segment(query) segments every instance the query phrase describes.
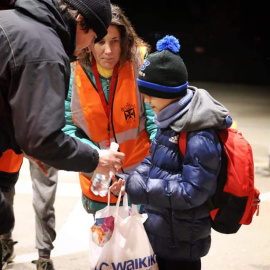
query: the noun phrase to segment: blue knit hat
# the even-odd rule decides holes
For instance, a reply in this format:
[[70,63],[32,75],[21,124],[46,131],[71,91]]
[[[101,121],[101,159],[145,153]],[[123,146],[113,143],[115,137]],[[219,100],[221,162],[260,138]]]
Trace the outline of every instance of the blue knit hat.
[[179,40],[173,36],[166,35],[166,36],[157,42],[157,51],[149,55],[143,65],[141,69],[137,80],[140,92],[152,96],[166,99],[170,99],[186,95],[185,94],[188,86],[188,73],[185,65],[182,59],[178,53],[180,48]]

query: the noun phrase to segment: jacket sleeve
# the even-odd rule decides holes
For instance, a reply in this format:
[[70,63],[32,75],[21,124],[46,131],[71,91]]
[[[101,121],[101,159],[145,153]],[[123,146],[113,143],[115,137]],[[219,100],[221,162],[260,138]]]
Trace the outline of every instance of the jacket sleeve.
[[11,107],[16,140],[24,153],[58,169],[73,171],[92,172],[97,166],[99,157],[98,152],[89,145],[82,142],[64,133],[62,129],[65,125],[65,96],[69,81],[69,70],[66,70],[65,65],[57,61],[39,61],[35,62],[28,62],[24,65],[15,68],[12,73],[12,82],[9,93],[9,103]]
[[0,188],[0,233],[1,235],[4,234],[8,233],[14,226],[14,222],[15,222],[14,218],[14,214],[11,207],[6,200]]
[[162,178],[150,178],[136,169],[136,172],[127,179],[126,188],[128,194],[131,202],[137,204],[150,204],[154,206],[169,208],[180,210],[194,208],[201,205],[206,202],[209,196],[213,194],[216,188],[216,180],[220,170],[221,154],[220,145],[217,138],[213,138],[214,135],[210,133],[196,133],[196,135],[189,137],[185,156],[182,173],[169,180]]
[[148,103],[144,103],[146,118],[146,128],[147,132],[149,135],[150,140],[151,140],[152,142],[155,137],[157,131],[157,127],[155,123],[154,122],[154,118],[155,114],[154,112]]
[[99,150],[99,147],[95,145],[85,133],[83,130],[76,126],[72,119],[71,105],[72,89],[72,83],[74,76],[74,71],[72,70],[70,81],[68,94],[66,99],[65,102],[65,114],[66,124],[64,128],[63,129],[64,132],[72,137],[76,138],[85,143],[89,145],[94,149]]
[[128,174],[125,180],[126,180],[125,185],[125,189],[128,195],[131,202],[131,203],[136,204],[148,204],[149,200],[148,201],[147,188],[147,180],[151,163],[151,155],[150,155],[146,157],[136,169]]

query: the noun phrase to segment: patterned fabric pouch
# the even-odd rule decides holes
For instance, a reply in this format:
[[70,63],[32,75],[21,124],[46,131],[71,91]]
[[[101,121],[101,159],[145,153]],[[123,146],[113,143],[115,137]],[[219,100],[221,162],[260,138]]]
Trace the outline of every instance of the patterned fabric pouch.
[[[110,190],[108,193],[108,203],[106,207],[96,212],[95,217],[95,221],[93,225],[91,227],[91,239],[93,243],[101,247],[103,247],[110,239],[112,235],[114,228],[114,217],[116,209],[116,205],[110,205]],[[130,213],[131,209],[128,205],[128,198],[126,193],[123,198],[123,205],[119,207],[118,211],[120,216],[125,219]],[[118,200],[120,204],[120,201],[121,197],[120,196]]]
[[110,217],[96,218],[94,225],[91,227],[92,235],[92,241],[98,245],[99,246],[103,247],[105,243],[107,243],[111,237],[114,227],[114,217],[112,216],[108,216]]

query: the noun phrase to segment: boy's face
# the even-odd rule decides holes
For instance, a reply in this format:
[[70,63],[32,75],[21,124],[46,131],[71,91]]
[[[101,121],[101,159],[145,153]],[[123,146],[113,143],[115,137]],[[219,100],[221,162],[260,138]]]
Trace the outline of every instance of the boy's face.
[[150,96],[145,94],[143,95],[144,97],[145,103],[149,103],[149,104],[155,113],[158,114],[159,112],[170,104],[176,101],[177,100],[179,100],[179,98],[170,99],[166,99]]

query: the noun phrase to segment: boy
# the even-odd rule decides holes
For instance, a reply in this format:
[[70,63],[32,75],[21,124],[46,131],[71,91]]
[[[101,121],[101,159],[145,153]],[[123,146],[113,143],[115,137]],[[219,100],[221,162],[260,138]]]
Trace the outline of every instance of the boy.
[[[221,146],[214,128],[225,128],[231,125],[232,121],[226,108],[210,96],[207,91],[188,85],[188,74],[184,62],[178,54],[180,47],[179,41],[174,36],[166,36],[157,43],[157,52],[150,54],[145,63],[142,67],[138,79],[139,91],[145,95],[145,100],[155,112],[155,122],[159,128],[151,147],[150,156],[146,157],[133,173],[127,177],[125,187],[132,204],[141,204],[140,213],[147,213],[148,217],[144,225],[153,248],[157,256],[157,260],[160,270],[197,270],[201,269],[201,258],[207,254],[210,248],[211,240],[211,223],[210,212],[207,202],[208,197],[215,192],[217,178],[220,170],[221,160]],[[188,131],[185,158],[179,151],[179,134],[183,131]]]

